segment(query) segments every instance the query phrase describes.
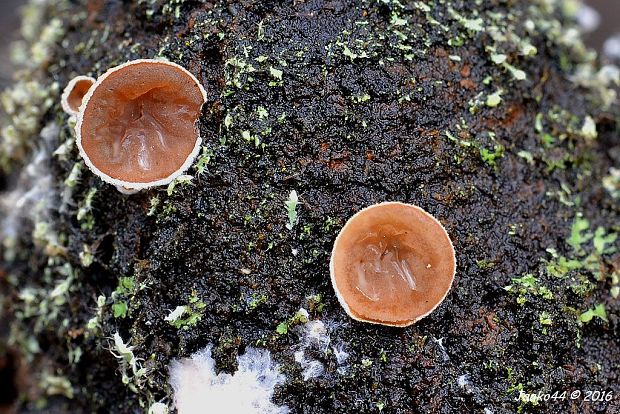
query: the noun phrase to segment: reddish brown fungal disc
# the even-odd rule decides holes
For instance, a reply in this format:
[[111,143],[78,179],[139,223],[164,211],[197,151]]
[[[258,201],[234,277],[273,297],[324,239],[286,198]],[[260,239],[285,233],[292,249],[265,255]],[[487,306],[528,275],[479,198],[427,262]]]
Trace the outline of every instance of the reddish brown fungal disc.
[[333,247],[330,265],[331,280],[341,305],[352,318],[360,321],[393,326],[408,326],[429,314],[444,300],[452,284],[456,268],[455,254],[450,238],[441,224],[431,215],[418,206],[396,202],[388,202],[373,205],[362,210],[349,219],[337,237]]
[[84,97],[90,88],[95,82],[94,78],[86,76],[77,76],[68,83],[63,92],[61,99],[61,104],[64,111],[70,115],[77,115],[78,113]]
[[169,183],[189,167],[198,153],[201,141],[196,125],[203,104],[206,100],[205,90],[196,78],[184,68],[176,64],[164,61],[143,59],[129,62],[111,69],[99,78],[89,91],[80,110],[76,127],[77,142],[80,153],[91,170],[105,181],[128,190],[136,190]]

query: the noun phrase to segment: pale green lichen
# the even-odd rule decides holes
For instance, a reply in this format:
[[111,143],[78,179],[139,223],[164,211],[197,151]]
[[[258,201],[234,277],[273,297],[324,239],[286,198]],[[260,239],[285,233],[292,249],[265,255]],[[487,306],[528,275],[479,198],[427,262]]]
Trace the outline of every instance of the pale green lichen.
[[177,186],[181,185],[184,187],[191,184],[192,181],[194,177],[192,175],[184,174],[185,175],[181,175],[176,178],[171,182],[170,183],[167,188],[167,192],[168,196],[172,196]]
[[296,190],[292,190],[289,195],[289,199],[284,202],[287,212],[288,218],[288,222],[285,226],[291,231],[293,227],[297,222],[297,208],[299,200]]
[[206,308],[206,304],[198,297],[196,292],[193,290],[187,304],[178,306],[163,319],[168,322],[168,323],[178,329],[182,329],[187,330],[196,325],[201,320]]
[[495,107],[499,105],[502,101],[501,94],[502,96],[503,90],[499,89],[501,90],[498,90],[492,94],[488,95],[486,101],[486,105],[489,107]]
[[56,18],[46,21],[46,3],[55,4],[60,1],[49,0],[45,2],[33,1],[24,6],[22,10],[23,17],[21,32],[24,40],[16,42],[12,48],[12,59],[17,69],[15,73],[16,82],[0,94],[0,101],[5,113],[0,123],[0,169],[8,170],[14,161],[21,161],[31,149],[36,148],[37,138],[37,133],[40,129],[40,123],[44,115],[53,104],[60,88],[56,82],[44,83],[40,80],[44,78],[43,72],[51,57],[53,48],[63,35],[64,31],[62,21]]
[[118,332],[113,335],[113,347],[110,352],[118,361],[123,384],[124,384],[131,390],[137,394],[146,380],[147,369],[143,368],[133,353],[135,347],[126,344]]
[[0,95],[0,101],[6,114],[6,118],[0,131],[0,168],[8,169],[11,161],[23,159],[29,148],[34,148],[37,141],[37,134],[40,129],[40,121],[43,115],[53,104],[53,97],[58,91],[58,86],[55,82],[51,87],[46,86],[36,80],[20,80]]
[[45,391],[46,396],[50,396],[61,395],[71,400],[74,396],[74,392],[73,387],[71,383],[66,377],[57,375],[50,374],[49,372],[45,372],[41,377],[39,384],[39,388]]

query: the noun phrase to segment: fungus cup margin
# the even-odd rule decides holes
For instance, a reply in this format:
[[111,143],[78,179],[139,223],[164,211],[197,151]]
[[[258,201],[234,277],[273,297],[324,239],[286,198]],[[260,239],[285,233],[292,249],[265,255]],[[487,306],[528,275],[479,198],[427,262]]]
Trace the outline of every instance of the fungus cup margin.
[[[80,75],[71,79],[63,91],[61,98],[61,105],[63,110],[68,114],[72,116],[77,116],[79,112],[79,108],[77,109],[73,109],[70,104],[69,100],[73,91],[79,82],[89,81],[90,85],[88,91],[96,83],[96,79],[89,76]],[[85,97],[88,92],[87,92],[82,99],[82,103]]]
[[[400,202],[387,201],[368,206],[360,210],[350,217],[340,231],[334,242],[330,259],[330,277],[332,286],[340,304],[348,315],[353,319],[357,321],[379,325],[404,328],[413,325],[433,312],[445,299],[452,288],[457,267],[456,259],[456,255],[453,244],[444,226],[431,214],[419,206],[412,204]],[[353,223],[355,218],[360,216],[372,209],[389,205],[408,208],[412,208],[435,223],[447,238],[450,248],[449,253],[452,260],[452,271],[450,275],[450,282],[445,291],[441,297],[434,306],[424,313],[410,320],[400,321],[393,323],[378,320],[366,319],[355,314],[337,286],[334,254],[345,232]]]
[[206,91],[200,82],[193,74],[183,67],[175,63],[166,60],[154,59],[136,59],[111,68],[98,78],[84,97],[77,116],[77,122],[75,128],[77,145],[80,154],[88,168],[105,182],[114,185],[118,189],[122,187],[125,191],[118,190],[124,194],[135,194],[134,190],[141,190],[159,186],[167,185],[184,172],[192,165],[200,150],[202,142],[202,138],[196,127],[197,120],[194,124],[194,128],[196,132],[196,141],[193,148],[182,165],[170,175],[162,179],[143,183],[141,182],[132,182],[116,179],[103,172],[94,165],[86,153],[82,145],[82,134],[81,130],[84,119],[84,113],[96,89],[112,74],[127,67],[138,64],[150,64],[152,63],[168,65],[181,71],[192,79],[198,87],[203,99],[203,106],[207,99]]

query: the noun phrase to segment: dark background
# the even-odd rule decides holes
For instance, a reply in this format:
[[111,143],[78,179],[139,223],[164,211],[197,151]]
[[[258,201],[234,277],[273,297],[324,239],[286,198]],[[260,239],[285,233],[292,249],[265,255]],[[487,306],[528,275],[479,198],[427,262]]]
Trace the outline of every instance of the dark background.
[[[19,37],[19,26],[20,22],[19,9],[20,4],[23,4],[23,0],[2,0],[0,3],[0,88],[4,88],[10,83],[12,70],[10,59],[10,47],[11,41]],[[588,44],[600,51],[605,40],[620,31],[620,25],[617,20],[620,20],[620,0],[591,0],[586,2],[588,4],[599,11],[602,19],[599,27],[592,33],[586,35],[586,40]]]

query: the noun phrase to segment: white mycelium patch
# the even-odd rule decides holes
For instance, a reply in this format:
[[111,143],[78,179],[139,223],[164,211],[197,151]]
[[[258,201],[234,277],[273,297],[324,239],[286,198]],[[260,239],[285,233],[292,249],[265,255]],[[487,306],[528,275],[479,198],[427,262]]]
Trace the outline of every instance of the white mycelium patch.
[[233,413],[238,414],[285,414],[289,412],[288,408],[275,405],[271,401],[275,386],[283,382],[286,378],[279,373],[277,365],[273,364],[270,353],[266,350],[260,350],[253,348],[247,348],[246,353],[238,357],[238,370],[233,374],[222,373],[216,374],[215,363],[211,355],[211,345],[193,354],[190,358],[173,361],[170,366],[170,383],[174,390],[174,400],[179,414]]

